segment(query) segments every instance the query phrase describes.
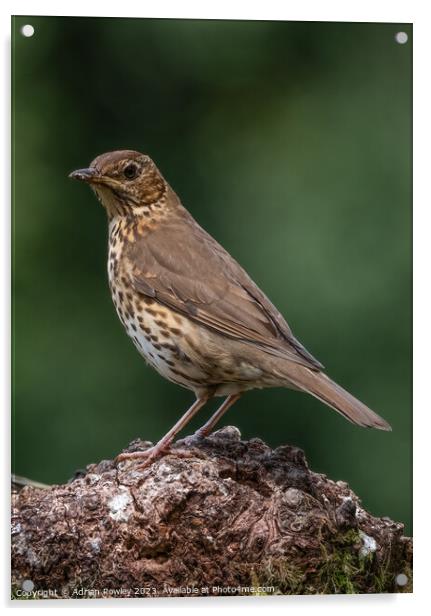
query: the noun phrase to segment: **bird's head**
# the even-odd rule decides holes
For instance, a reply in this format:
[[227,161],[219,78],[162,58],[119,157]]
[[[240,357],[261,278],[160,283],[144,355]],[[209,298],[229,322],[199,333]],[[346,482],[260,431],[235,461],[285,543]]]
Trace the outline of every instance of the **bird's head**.
[[100,155],[93,160],[88,168],[79,169],[70,173],[69,177],[88,183],[95,192],[110,217],[144,213],[163,206],[168,187],[166,182],[150,157],[132,150],[123,150],[110,152]]

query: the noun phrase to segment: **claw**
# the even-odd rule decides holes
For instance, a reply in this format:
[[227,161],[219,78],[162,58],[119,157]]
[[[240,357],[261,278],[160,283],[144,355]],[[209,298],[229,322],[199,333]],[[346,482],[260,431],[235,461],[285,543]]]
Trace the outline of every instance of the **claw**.
[[[142,451],[119,454],[115,459],[116,463],[129,460],[137,460],[144,459],[134,468],[140,471],[145,469],[152,465],[156,460],[166,455],[171,454],[179,458],[192,458],[201,457],[202,453],[197,449],[190,449],[187,447],[177,447],[172,450],[169,446],[159,447],[156,445],[146,450]],[[194,439],[194,435],[188,438]],[[193,442],[189,444],[193,446]]]
[[150,447],[149,449],[142,451],[132,452],[128,452],[122,453],[116,456],[115,461],[116,465],[117,464],[121,462],[129,460],[133,460],[143,458],[147,458],[150,453],[154,448],[155,447]]
[[137,467],[137,469],[142,469],[146,468],[152,464],[160,455],[164,455],[169,452],[170,444],[168,444],[161,447],[157,445],[143,451],[124,453],[119,454],[115,459],[116,464],[125,461],[132,460],[130,461],[144,459],[144,462],[140,463]]

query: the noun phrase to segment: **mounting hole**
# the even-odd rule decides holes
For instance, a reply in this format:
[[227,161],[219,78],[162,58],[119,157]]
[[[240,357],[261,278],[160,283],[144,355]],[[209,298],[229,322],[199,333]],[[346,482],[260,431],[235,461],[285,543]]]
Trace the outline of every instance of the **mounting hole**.
[[21,27],[21,34],[25,37],[32,37],[34,34],[34,28],[32,25],[28,24],[25,25]]
[[395,38],[396,42],[399,44],[404,44],[408,42],[408,34],[405,32],[401,31],[401,32],[396,33]]
[[31,580],[27,579],[23,581],[21,587],[25,592],[31,592],[34,588],[34,584]]
[[401,587],[406,585],[408,581],[408,579],[406,575],[402,573],[401,573],[396,576],[396,584]]

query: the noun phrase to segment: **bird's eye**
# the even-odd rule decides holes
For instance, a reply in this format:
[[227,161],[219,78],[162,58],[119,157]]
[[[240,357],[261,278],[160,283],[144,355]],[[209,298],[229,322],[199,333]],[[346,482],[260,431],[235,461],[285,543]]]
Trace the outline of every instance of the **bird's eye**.
[[138,166],[134,163],[129,163],[125,167],[123,172],[125,177],[130,180],[135,178],[138,174]]

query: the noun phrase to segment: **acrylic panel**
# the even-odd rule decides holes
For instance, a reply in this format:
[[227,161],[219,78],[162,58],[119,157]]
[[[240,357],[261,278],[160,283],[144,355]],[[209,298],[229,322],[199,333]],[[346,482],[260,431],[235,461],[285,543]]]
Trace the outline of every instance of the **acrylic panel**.
[[[12,463],[13,473],[12,593],[15,599],[323,594],[411,592],[412,588],[412,293],[412,24],[195,20],[17,16],[12,19],[13,369]],[[191,407],[174,440],[151,450]],[[225,400],[217,425],[209,419]]]

